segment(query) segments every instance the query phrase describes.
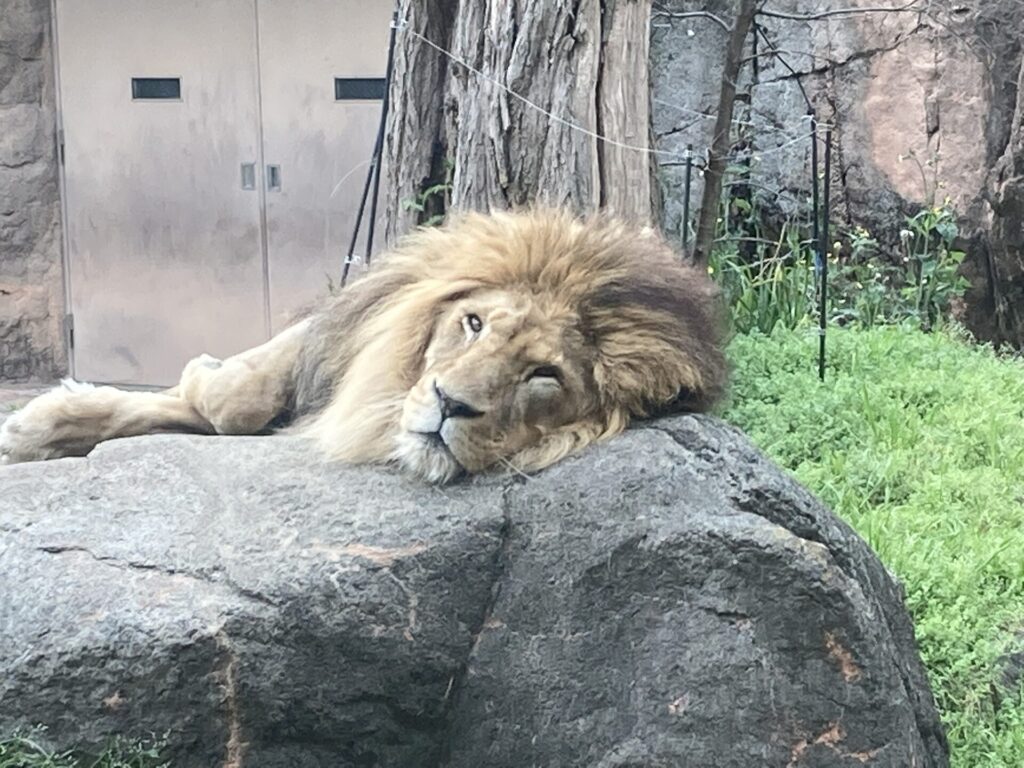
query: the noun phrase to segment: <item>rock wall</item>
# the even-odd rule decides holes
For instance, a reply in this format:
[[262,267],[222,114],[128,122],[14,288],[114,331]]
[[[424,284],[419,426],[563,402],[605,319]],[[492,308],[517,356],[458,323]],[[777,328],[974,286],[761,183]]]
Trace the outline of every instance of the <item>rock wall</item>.
[[[1024,266],[1020,257],[1021,237],[1005,236],[1021,230],[1019,207],[1012,204],[1015,193],[1005,189],[1006,169],[1015,166],[1011,155],[1024,23],[1019,0],[999,0],[971,5],[939,1],[919,5],[927,11],[877,12],[878,6],[901,6],[865,0],[848,0],[840,5],[819,0],[775,0],[757,17],[762,32],[753,42],[740,90],[747,95],[737,111],[738,133],[751,147],[751,183],[756,200],[781,216],[806,221],[810,191],[808,103],[834,127],[833,220],[864,225],[882,241],[895,239],[906,215],[948,197],[960,216],[968,258],[964,271],[972,282],[964,318],[981,339],[1024,344]],[[675,236],[681,232],[683,169],[679,162],[688,142],[700,154],[710,141],[725,43],[736,5],[733,0],[675,0],[658,5],[652,20],[653,121],[657,147],[665,153],[659,175],[665,200],[664,225]],[[692,190],[693,207],[700,201],[699,176]],[[836,13],[842,9],[862,9],[855,13]]]
[[55,92],[49,0],[5,0],[0,11],[0,381],[52,380],[67,371],[67,355],[63,340],[64,297],[61,252],[60,206],[56,143]]

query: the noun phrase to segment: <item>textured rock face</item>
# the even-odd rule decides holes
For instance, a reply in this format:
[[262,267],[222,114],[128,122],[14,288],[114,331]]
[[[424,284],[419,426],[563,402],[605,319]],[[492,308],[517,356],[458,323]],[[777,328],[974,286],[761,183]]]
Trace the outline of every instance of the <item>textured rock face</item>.
[[0,468],[0,730],[43,722],[57,743],[97,741],[109,733],[169,732],[174,766],[715,766],[946,766],[945,744],[898,588],[863,542],[757,453],[741,435],[710,418],[678,417],[640,428],[533,478],[483,478],[438,490],[374,470],[319,465],[299,439],[154,437],[104,444],[90,458]]
[[62,340],[63,299],[60,234],[60,214],[55,127],[55,102],[50,32],[50,3],[46,0],[15,0],[4,3],[0,17],[0,381],[50,380],[66,372],[66,355]]
[[[968,297],[967,321],[982,338],[1024,345],[1024,264],[1020,256],[1021,215],[1016,184],[1005,190],[1006,168],[1024,162],[1014,150],[1015,115],[1024,23],[1019,0],[974,3],[928,2],[926,12],[835,14],[838,4],[816,0],[780,0],[765,8],[779,16],[759,15],[764,35],[757,38],[757,65],[745,69],[743,87],[749,94],[749,107],[737,113],[754,148],[751,178],[755,195],[766,209],[806,222],[810,168],[806,94],[821,119],[834,123],[833,219],[865,225],[879,237],[891,239],[903,224],[903,215],[950,196],[965,225],[966,271],[974,286]],[[651,42],[654,132],[659,149],[680,154],[690,142],[700,151],[709,145],[714,116],[727,31],[709,17],[698,15],[707,11],[730,24],[735,12],[733,0],[671,0],[654,15]],[[666,228],[680,233],[683,169],[676,165],[662,168]],[[849,0],[841,8],[876,8],[887,5],[867,0]],[[693,190],[694,207],[700,202],[699,178]],[[788,67],[769,53],[774,48],[781,52]]]

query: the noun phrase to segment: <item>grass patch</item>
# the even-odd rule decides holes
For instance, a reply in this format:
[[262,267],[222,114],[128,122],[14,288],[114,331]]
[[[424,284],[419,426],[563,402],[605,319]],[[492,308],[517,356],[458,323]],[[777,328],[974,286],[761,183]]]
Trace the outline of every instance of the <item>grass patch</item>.
[[54,752],[44,747],[41,742],[42,732],[34,732],[26,734],[16,734],[0,739],[0,768],[166,768],[169,764],[160,758],[160,750],[164,745],[163,741],[115,739],[100,755],[89,755],[78,752]]
[[1024,765],[1024,687],[1009,689],[999,681],[1006,654],[1024,649],[1024,362],[969,344],[948,333],[927,334],[895,327],[830,332],[827,380],[821,385],[816,376],[817,336],[800,330],[736,336],[730,347],[735,369],[732,401],[724,415],[856,529],[905,584],[919,644],[949,736],[954,768],[1019,768]]

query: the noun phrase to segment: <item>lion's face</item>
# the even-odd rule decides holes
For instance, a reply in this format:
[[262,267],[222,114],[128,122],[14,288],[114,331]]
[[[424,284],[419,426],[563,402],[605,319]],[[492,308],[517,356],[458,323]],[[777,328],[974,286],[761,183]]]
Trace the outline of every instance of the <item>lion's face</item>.
[[351,462],[395,462],[410,473],[437,482],[493,467],[525,471],[537,470],[624,430],[630,421],[674,408],[705,409],[721,393],[725,377],[715,293],[704,271],[687,267],[660,238],[649,231],[601,217],[580,221],[563,212],[540,209],[522,213],[466,214],[439,229],[420,229],[378,262],[368,275],[340,294],[318,320],[318,330],[310,333],[308,363],[300,367],[298,404],[310,399],[301,392],[327,389],[331,399],[305,428],[331,456]]
[[423,358],[423,372],[404,400],[395,456],[404,467],[433,481],[445,481],[464,471],[478,471],[505,460],[515,468],[515,457],[529,447],[534,449],[558,429],[583,421],[597,409],[597,393],[592,373],[594,362],[579,328],[579,318],[568,308],[529,293],[504,290],[484,290],[453,302],[438,319]]

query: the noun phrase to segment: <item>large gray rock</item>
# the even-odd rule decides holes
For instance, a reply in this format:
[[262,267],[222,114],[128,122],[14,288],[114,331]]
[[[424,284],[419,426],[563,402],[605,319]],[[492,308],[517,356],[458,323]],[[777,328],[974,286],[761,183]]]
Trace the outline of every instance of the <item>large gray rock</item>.
[[381,470],[322,465],[300,438],[206,438],[162,436],[105,443],[88,458],[0,468],[0,731],[42,723],[57,744],[93,743],[112,733],[168,732],[174,766],[509,766],[715,766],[946,766],[946,746],[899,589],[862,540],[754,450],[741,434],[709,417],[677,417],[647,425],[533,477],[490,477],[434,489]]

